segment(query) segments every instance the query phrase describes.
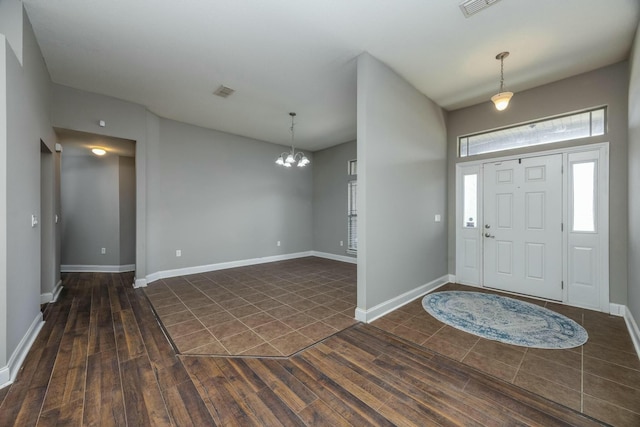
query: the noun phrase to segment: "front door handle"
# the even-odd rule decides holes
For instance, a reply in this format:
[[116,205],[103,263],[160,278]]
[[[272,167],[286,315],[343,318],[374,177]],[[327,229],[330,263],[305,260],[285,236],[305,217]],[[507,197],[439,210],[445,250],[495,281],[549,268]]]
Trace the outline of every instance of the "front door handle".
[[495,238],[495,236],[490,234],[491,233],[487,232],[484,235],[484,237],[489,238]]

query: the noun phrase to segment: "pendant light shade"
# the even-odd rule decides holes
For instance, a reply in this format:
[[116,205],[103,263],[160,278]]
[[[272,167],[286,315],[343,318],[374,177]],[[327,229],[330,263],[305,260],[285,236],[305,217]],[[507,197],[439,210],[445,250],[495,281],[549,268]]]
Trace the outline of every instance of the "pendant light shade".
[[509,103],[509,102],[513,95],[513,92],[501,92],[491,97],[491,101],[495,104],[495,106],[498,111],[502,111],[506,109]]
[[504,58],[509,57],[509,52],[504,51],[496,55],[496,59],[501,61],[501,72],[500,87],[499,92],[495,95],[491,97],[491,101],[494,103],[495,107],[498,111],[502,111],[506,109],[510,101],[513,96],[513,92],[504,91]]

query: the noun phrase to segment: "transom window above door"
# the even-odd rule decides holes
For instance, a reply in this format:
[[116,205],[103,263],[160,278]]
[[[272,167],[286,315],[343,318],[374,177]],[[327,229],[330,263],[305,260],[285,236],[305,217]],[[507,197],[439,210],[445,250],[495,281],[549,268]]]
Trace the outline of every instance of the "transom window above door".
[[604,135],[607,129],[606,122],[607,110],[605,106],[596,109],[549,118],[509,127],[460,137],[458,151],[460,157],[467,157],[481,154],[558,142],[595,136]]

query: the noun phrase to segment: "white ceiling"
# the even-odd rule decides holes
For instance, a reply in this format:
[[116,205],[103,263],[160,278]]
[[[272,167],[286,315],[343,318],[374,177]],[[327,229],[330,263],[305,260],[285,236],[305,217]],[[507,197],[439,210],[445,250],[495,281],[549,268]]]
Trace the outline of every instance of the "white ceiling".
[[[356,57],[365,50],[384,62],[435,102],[449,111],[485,101],[498,90],[499,64],[494,55],[506,49],[512,53],[505,61],[505,82],[508,89],[517,92],[624,60],[628,55],[639,17],[639,0],[503,0],[467,19],[459,9],[460,0],[198,0],[182,1],[162,0],[23,0],[53,81],[57,83],[142,104],[160,116],[275,143],[289,143],[290,111],[296,111],[296,146],[312,151],[356,139]],[[221,83],[237,91],[226,100],[211,94]]]
[[94,148],[102,148],[107,150],[107,155],[115,155],[125,157],[135,157],[135,141],[112,137],[107,137],[89,133],[66,129],[60,129],[56,128],[55,131],[57,138],[62,147],[65,155],[95,156],[90,150]]

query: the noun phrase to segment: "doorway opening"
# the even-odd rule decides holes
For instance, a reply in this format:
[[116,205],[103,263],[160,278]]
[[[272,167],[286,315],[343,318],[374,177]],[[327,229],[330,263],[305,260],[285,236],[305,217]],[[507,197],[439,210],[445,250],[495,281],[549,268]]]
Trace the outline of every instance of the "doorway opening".
[[58,140],[63,149],[61,164],[61,187],[62,231],[61,272],[122,272],[135,271],[136,261],[136,190],[135,141],[64,129],[56,129]]

